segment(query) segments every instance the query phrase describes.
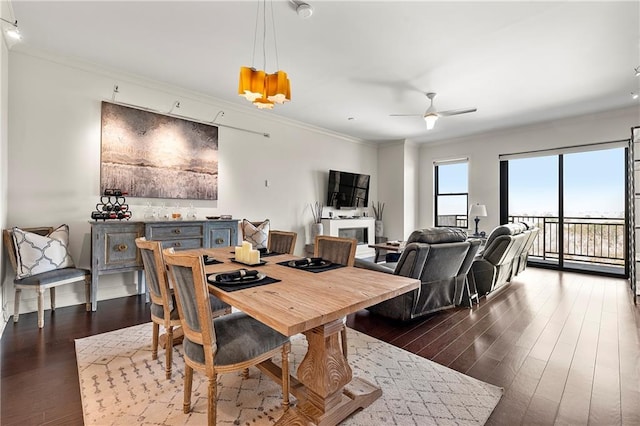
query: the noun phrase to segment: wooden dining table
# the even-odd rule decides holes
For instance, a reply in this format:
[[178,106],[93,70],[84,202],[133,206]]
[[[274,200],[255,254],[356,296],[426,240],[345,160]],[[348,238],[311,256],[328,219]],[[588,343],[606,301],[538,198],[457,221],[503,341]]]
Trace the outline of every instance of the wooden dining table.
[[[233,248],[226,247],[213,249],[195,249],[199,253],[208,255],[223,263],[204,266],[207,274],[226,272],[241,268],[254,269],[280,282],[230,292],[224,291],[213,285],[209,285],[210,293],[250,316],[287,336],[303,333],[308,341],[307,353],[299,365],[296,375],[291,377],[291,392],[298,400],[297,405],[287,410],[277,423],[281,425],[304,424],[335,425],[360,408],[365,408],[382,395],[382,390],[378,386],[360,377],[353,377],[351,368],[340,347],[339,333],[344,326],[343,319],[346,315],[418,288],[420,280],[351,267],[342,267],[316,273],[277,264],[301,258],[287,254],[264,257],[266,264],[258,266],[248,266],[230,261],[234,257]],[[260,365],[260,369],[278,383],[281,379],[280,367],[269,361]]]

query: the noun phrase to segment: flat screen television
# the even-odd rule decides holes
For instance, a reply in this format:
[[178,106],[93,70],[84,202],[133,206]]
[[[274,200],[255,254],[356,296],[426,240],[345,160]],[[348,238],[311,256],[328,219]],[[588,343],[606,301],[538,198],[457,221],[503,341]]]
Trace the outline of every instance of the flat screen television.
[[365,174],[360,174],[333,170],[329,170],[329,176],[328,183],[327,206],[339,209],[344,208],[368,207],[368,200],[370,176]]

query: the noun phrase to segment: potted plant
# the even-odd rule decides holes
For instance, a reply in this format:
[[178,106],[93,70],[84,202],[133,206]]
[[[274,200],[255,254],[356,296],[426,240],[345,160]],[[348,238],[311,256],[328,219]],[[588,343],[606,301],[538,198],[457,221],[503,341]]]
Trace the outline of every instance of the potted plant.
[[384,208],[386,204],[381,202],[377,202],[372,205],[375,219],[375,238],[379,238],[383,236],[384,231],[383,220],[382,222]]

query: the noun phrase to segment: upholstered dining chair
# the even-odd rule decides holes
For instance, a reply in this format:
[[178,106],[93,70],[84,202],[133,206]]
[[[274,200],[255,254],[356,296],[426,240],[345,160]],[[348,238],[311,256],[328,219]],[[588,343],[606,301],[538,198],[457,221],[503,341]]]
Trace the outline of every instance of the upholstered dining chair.
[[[152,359],[157,360],[160,326],[164,327],[166,333],[165,358],[165,366],[166,378],[170,379],[172,375],[172,360],[174,340],[183,334],[174,335],[174,328],[181,325],[178,311],[175,304],[173,292],[169,285],[162,250],[162,243],[158,241],[148,240],[144,236],[134,240],[140,251],[143,262],[147,285],[151,302],[150,312],[153,325],[152,340]],[[231,306],[223,302],[214,296],[210,296],[211,315],[215,317],[231,313]]]
[[192,253],[180,253],[169,247],[163,251],[169,274],[174,289],[184,335],[183,346],[185,365],[184,398],[183,412],[188,413],[191,408],[191,396],[193,369],[203,373],[208,377],[208,424],[212,426],[216,424],[216,390],[217,374],[246,369],[268,360],[279,353],[282,353],[282,381],[283,407],[288,410],[289,402],[289,372],[288,355],[290,351],[290,342],[288,337],[281,334],[240,311],[213,319],[208,304],[209,293],[202,258]]
[[268,246],[267,248],[269,252],[281,253],[286,254],[293,254],[297,238],[297,233],[295,232],[282,231],[274,230],[270,230],[268,238]]
[[[314,256],[339,264],[350,266],[354,266],[355,260],[355,254],[357,246],[357,240],[352,238],[335,237],[324,235],[318,235],[315,237],[314,252]],[[342,349],[345,358],[347,358],[347,353],[346,316],[343,320],[343,326],[340,332]]]
[[[66,224],[56,229],[52,227],[17,228],[3,230],[3,244],[7,252],[11,264],[16,274],[14,281],[15,290],[13,319],[16,324],[19,318],[19,308],[22,289],[34,289],[38,294],[37,321],[39,329],[44,327],[44,294],[46,289],[50,289],[50,300],[51,310],[55,312],[55,288],[62,285],[75,283],[83,281],[85,285],[85,297],[86,311],[91,311],[90,296],[91,270],[76,267],[68,256],[67,241],[61,241],[68,238],[68,228]],[[59,265],[70,265],[66,267],[55,268],[50,262],[50,268],[42,268],[38,265],[40,261],[57,262],[50,253],[44,253],[49,250],[55,250],[60,255],[67,259]],[[47,241],[47,237],[55,233],[63,232],[67,236],[56,240]],[[38,269],[51,269],[43,272],[33,273]],[[35,239],[28,234],[36,234]],[[31,261],[32,265],[26,265]],[[19,234],[14,236],[15,231]]]

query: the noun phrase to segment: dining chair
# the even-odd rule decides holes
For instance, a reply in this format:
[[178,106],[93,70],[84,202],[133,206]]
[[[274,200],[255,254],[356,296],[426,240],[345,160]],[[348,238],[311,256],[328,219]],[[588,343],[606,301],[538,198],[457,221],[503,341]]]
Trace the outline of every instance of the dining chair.
[[[179,327],[181,324],[172,289],[170,288],[162,251],[162,245],[161,241],[147,240],[144,236],[134,240],[140,251],[143,262],[147,285],[151,302],[150,312],[153,325],[152,338],[152,359],[156,361],[158,354],[158,347],[160,326],[163,326],[166,332],[165,359],[165,366],[166,378],[170,379],[172,375],[172,359],[174,340],[181,336],[181,332],[174,333],[174,327]],[[214,296],[210,296],[211,315],[215,317],[231,313],[231,306],[223,302]]]
[[[320,257],[331,262],[347,266],[354,266],[355,260],[355,254],[357,246],[357,240],[352,238],[337,237],[324,235],[317,235],[315,239],[314,250],[314,257]],[[347,358],[347,349],[346,316],[343,319],[343,326],[340,332],[342,349],[345,358]]]
[[[33,264],[38,264],[41,259],[56,262],[51,254],[46,255],[45,250],[51,250],[51,241],[46,241],[47,237],[55,232],[65,232],[68,240],[68,227],[64,225],[58,228],[48,227],[16,228],[3,230],[3,244],[6,250],[11,264],[16,274],[14,281],[15,290],[13,319],[16,324],[19,318],[19,308],[22,289],[34,289],[38,294],[37,311],[37,323],[39,328],[44,328],[44,294],[47,288],[50,292],[50,302],[51,310],[55,312],[55,289],[59,286],[83,281],[85,285],[85,303],[86,311],[91,311],[90,294],[91,270],[75,267],[72,260],[68,262],[68,267],[55,268],[52,264],[50,270],[33,274],[29,273],[36,270]],[[66,243],[59,245],[58,252],[66,257],[68,253]],[[22,247],[17,247],[14,237],[16,230],[20,231],[21,237],[17,244]],[[40,237],[37,241],[28,241],[30,234],[35,234]],[[20,254],[21,250],[31,251],[30,256],[24,253]],[[31,265],[27,265],[29,260],[33,261]],[[21,269],[24,273],[19,273]]]
[[195,253],[176,253],[172,247],[163,251],[169,273],[169,277],[174,287],[178,310],[184,334],[183,349],[185,364],[184,395],[183,413],[189,413],[191,406],[191,398],[193,369],[203,373],[208,377],[208,425],[213,426],[216,422],[216,383],[218,374],[242,370],[269,360],[280,352],[282,356],[282,387],[283,407],[286,411],[289,406],[289,366],[288,357],[290,350],[289,338],[240,311],[213,319],[208,305],[209,291],[205,276],[203,259]]
[[295,232],[282,231],[274,230],[270,230],[268,238],[268,246],[267,248],[269,252],[281,253],[286,254],[293,254],[297,238],[297,233]]

